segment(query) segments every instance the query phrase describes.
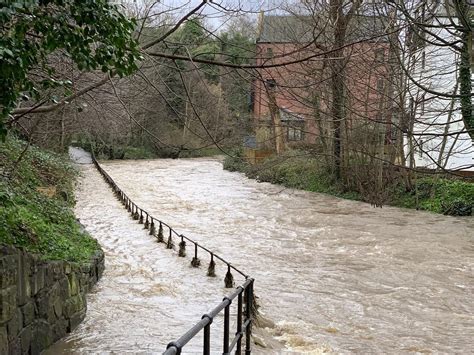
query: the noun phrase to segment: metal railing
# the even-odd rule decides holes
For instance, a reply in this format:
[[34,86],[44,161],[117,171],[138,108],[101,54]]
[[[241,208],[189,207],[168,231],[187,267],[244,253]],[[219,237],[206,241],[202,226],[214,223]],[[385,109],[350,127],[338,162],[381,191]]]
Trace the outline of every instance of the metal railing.
[[[223,299],[221,303],[210,312],[203,315],[200,321],[176,341],[169,343],[164,355],[181,354],[182,348],[202,330],[204,330],[203,354],[210,354],[210,327],[215,317],[224,309],[224,331],[223,354],[229,354],[235,347],[237,355],[242,353],[242,338],[245,334],[245,354],[249,355],[251,351],[251,330],[253,320],[256,316],[257,307],[253,290],[254,280],[220,256],[190,238],[178,233],[170,226],[164,222],[152,216],[145,210],[139,207],[122,191],[111,177],[100,165],[92,153],[92,161],[99,172],[112,189],[114,193],[135,220],[144,225],[144,228],[149,230],[149,234],[157,237],[158,241],[165,243],[163,233],[163,226],[169,228],[169,235],[166,244],[168,249],[173,249],[174,244],[172,240],[173,235],[181,239],[178,256],[185,257],[185,240],[194,244],[194,256],[191,262],[192,267],[198,267],[200,263],[198,256],[198,248],[210,254],[211,259],[208,271],[208,276],[214,276],[214,257],[227,265],[227,272],[224,280],[226,289],[234,287],[234,283],[231,269],[242,275],[246,279],[244,283],[236,288],[234,292]],[[235,336],[230,342],[230,307],[234,298],[237,298],[237,322]],[[160,225],[156,236],[156,224]],[[243,311],[245,311],[245,319],[243,320]]]
[[[228,354],[235,349],[236,354],[242,354],[242,341],[244,334],[246,339],[245,346],[245,355],[251,355],[251,335],[253,299],[253,279],[247,279],[243,285],[237,287],[235,291],[230,295],[224,298],[222,302],[210,312],[202,316],[201,320],[177,340],[168,344],[167,349],[163,355],[180,355],[183,347],[200,332],[204,329],[203,346],[203,355],[210,355],[210,337],[211,325],[215,317],[224,309],[224,326],[223,349],[223,354]],[[237,306],[237,320],[235,336],[230,342],[230,305],[236,297],[238,301]],[[243,304],[245,300],[245,320],[243,320]]]

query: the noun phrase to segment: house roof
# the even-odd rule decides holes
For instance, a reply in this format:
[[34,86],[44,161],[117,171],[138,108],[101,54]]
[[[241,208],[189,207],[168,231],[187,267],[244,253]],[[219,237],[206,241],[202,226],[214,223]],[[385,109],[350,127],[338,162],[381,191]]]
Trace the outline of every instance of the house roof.
[[305,120],[304,117],[298,114],[291,111],[284,107],[280,107],[279,109],[280,113],[280,117],[281,121],[303,121]]
[[272,15],[270,16],[264,16],[260,19],[261,23],[260,32],[256,42],[268,42],[272,43],[279,42],[308,42],[312,40],[313,36],[312,26],[309,25],[307,18],[292,16],[278,16]]
[[[259,31],[257,43],[307,43],[315,40],[323,43],[329,39],[329,35],[333,28],[327,19],[320,18],[316,19],[310,16],[282,15],[267,15],[260,18]],[[351,21],[347,33],[347,41],[355,41],[373,38],[378,35],[382,37],[385,33],[386,26],[384,23],[384,18],[380,16],[374,16],[356,15]]]

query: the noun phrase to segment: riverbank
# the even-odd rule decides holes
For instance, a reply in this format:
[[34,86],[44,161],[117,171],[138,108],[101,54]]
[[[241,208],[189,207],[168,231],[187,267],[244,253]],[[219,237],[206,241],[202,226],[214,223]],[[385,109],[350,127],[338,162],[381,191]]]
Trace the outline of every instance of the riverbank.
[[72,208],[75,202],[74,197],[74,186],[79,172],[69,162],[67,158],[32,146],[27,147],[25,142],[10,137],[0,146],[0,243],[22,248],[29,252],[40,255],[43,260],[62,260],[72,262],[87,262],[100,248],[97,241],[84,232],[75,217]]
[[73,146],[81,148],[91,153],[94,152],[95,156],[100,160],[137,160],[148,159],[171,158],[189,158],[206,157],[218,155],[223,153],[215,146],[202,147],[198,148],[158,147],[153,148],[142,146],[116,145],[93,143],[84,140],[80,140],[72,143]]
[[84,319],[87,307],[86,294],[100,278],[104,269],[104,255],[97,241],[85,233],[73,214],[72,208],[75,202],[73,190],[78,172],[65,157],[36,148],[10,136],[0,146],[0,350],[0,354],[38,354],[71,331]]
[[[226,157],[224,164],[225,170],[242,172],[249,178],[264,182],[268,182],[302,190],[327,194],[343,198],[367,202],[357,190],[349,190],[336,180],[322,168],[323,164],[320,160],[314,157],[296,152],[290,152],[285,155],[278,157],[272,157],[256,165],[248,164],[238,153],[233,157]],[[474,209],[474,183],[460,180],[424,175],[419,175],[415,181],[411,190],[407,190],[402,180],[395,180],[385,188],[384,205],[423,210],[442,214],[458,216],[472,216]]]

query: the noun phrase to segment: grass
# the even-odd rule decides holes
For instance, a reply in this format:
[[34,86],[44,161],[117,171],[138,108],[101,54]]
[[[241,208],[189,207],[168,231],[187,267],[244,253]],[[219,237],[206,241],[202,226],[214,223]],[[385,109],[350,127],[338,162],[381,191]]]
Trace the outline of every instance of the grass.
[[361,198],[356,191],[347,191],[341,184],[337,183],[329,173],[323,169],[321,161],[316,158],[297,151],[289,151],[284,156],[276,157],[271,157],[257,165],[251,165],[240,158],[240,151],[233,154],[236,158],[227,157],[224,161],[224,169],[231,171],[237,171],[245,173],[247,177],[255,179],[262,182],[268,182],[282,185],[286,187],[321,193],[325,193],[348,199],[357,200]]
[[396,187],[393,191],[391,204],[396,206],[408,208],[417,208],[423,210],[449,215],[460,216],[472,216],[474,211],[474,183],[458,180],[425,176],[418,179],[416,185],[411,191],[407,191],[401,186]]
[[89,260],[100,248],[97,241],[84,232],[74,216],[72,209],[74,202],[73,192],[75,180],[78,173],[65,157],[30,146],[18,164],[15,164],[25,147],[25,143],[13,137],[8,137],[4,143],[0,142],[0,243],[21,247],[32,253],[38,253],[46,260],[64,260],[76,262],[84,262]]
[[[245,173],[247,177],[261,181],[282,185],[286,187],[328,194],[348,199],[365,201],[363,197],[358,191],[349,190],[333,178],[324,167],[324,162],[303,152],[290,151],[279,157],[271,157],[257,165],[251,165],[241,158],[241,152],[235,152],[236,158],[226,157],[223,168],[230,171],[237,171]],[[417,180],[416,184],[411,190],[407,191],[404,182],[396,179],[388,188],[388,199],[386,204],[394,206],[424,210],[448,215],[463,216],[472,216],[474,209],[474,183],[465,181],[427,176],[420,176]]]

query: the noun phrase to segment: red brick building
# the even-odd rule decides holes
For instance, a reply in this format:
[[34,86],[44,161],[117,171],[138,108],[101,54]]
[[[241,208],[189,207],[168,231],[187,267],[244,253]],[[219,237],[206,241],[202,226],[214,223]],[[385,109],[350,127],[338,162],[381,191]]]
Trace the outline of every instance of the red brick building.
[[[320,137],[330,137],[332,128],[330,109],[332,101],[331,92],[331,57],[324,54],[331,50],[331,28],[327,22],[317,23],[313,17],[305,16],[260,16],[259,23],[259,31],[256,46],[257,65],[274,66],[259,69],[254,85],[253,110],[256,136],[259,143],[269,142],[274,134],[271,114],[272,102],[277,105],[285,140],[289,143],[298,141],[312,144],[320,142]],[[387,63],[389,47],[382,18],[371,16],[355,16],[347,30],[346,45],[344,49],[345,67],[344,107],[346,120],[344,129],[347,134],[356,134],[357,128],[366,125],[368,121],[391,121],[390,109],[386,105],[389,94]]]

